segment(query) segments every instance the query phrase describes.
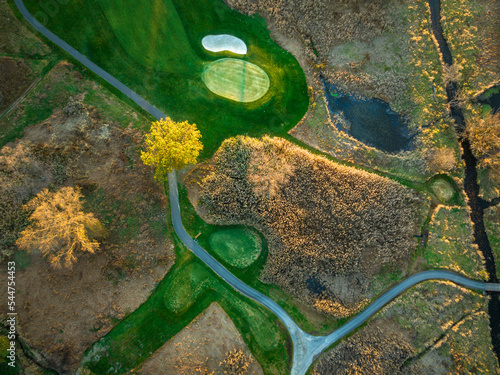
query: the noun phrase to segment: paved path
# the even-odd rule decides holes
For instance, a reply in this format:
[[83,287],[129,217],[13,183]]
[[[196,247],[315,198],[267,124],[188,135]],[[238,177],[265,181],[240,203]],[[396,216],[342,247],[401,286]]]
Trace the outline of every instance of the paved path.
[[[387,303],[409,288],[420,282],[428,280],[447,280],[474,289],[500,292],[500,284],[492,284],[471,280],[447,271],[428,271],[419,273],[410,277],[394,287],[380,297],[359,314],[330,335],[324,336],[313,336],[303,331],[284,310],[273,300],[250,287],[234,276],[193,240],[188,234],[183,226],[181,219],[176,175],[174,171],[168,176],[172,219],[175,231],[185,245],[208,266],[235,289],[244,295],[260,303],[276,314],[286,327],[293,343],[293,359],[291,375],[303,375],[316,358],[327,348],[336,341],[348,334],[361,325],[371,317]],[[71,55],[89,69],[112,85],[152,115],[158,119],[166,117],[162,112],[141,97],[66,43],[35,20],[25,7],[22,0],[14,0],[21,13],[27,20],[31,24],[46,37]]]
[[411,287],[421,282],[431,280],[447,280],[471,289],[500,292],[500,284],[495,284],[472,280],[448,271],[437,270],[420,272],[406,279],[388,291],[376,300],[360,313],[337,330],[326,336],[313,336],[301,330],[286,312],[273,300],[248,286],[234,276],[194,241],[185,230],[181,220],[176,175],[174,171],[168,176],[169,182],[171,213],[175,231],[187,247],[222,278],[241,293],[265,306],[275,313],[289,331],[294,347],[293,358],[292,375],[300,375],[304,374],[316,358],[328,347],[360,326],[381,309],[386,304]]
[[86,67],[93,72],[109,83],[157,119],[167,117],[161,111],[147,101],[104,70],[95,64],[86,57],[43,26],[28,12],[22,0],[13,0],[23,16],[31,25],[52,42],[61,48]]

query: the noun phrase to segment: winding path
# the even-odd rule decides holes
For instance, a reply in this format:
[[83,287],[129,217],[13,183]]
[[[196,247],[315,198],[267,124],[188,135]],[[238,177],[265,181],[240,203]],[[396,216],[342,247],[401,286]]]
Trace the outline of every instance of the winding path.
[[[185,245],[208,266],[230,285],[244,295],[260,303],[276,314],[286,327],[293,343],[293,359],[291,375],[303,375],[316,358],[328,347],[364,323],[386,304],[409,288],[421,282],[429,280],[447,280],[466,287],[479,290],[500,292],[500,284],[494,284],[471,280],[447,271],[428,271],[415,274],[394,287],[377,299],[362,312],[328,336],[313,336],[303,331],[284,310],[273,300],[245,284],[233,275],[202,248],[190,237],[183,226],[180,212],[177,179],[174,171],[168,176],[172,219],[175,231]],[[68,53],[86,67],[116,88],[157,119],[167,117],[162,112],[108,73],[102,69],[61,39],[41,25],[28,11],[21,0],[13,0],[21,13],[31,25],[51,41]]]

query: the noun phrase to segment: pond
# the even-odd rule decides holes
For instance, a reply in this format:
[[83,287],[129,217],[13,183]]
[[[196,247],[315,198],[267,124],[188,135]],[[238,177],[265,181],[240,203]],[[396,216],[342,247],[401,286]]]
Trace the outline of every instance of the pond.
[[337,128],[363,143],[389,153],[396,153],[400,151],[407,151],[414,148],[412,140],[414,135],[409,132],[407,119],[390,109],[388,103],[378,99],[366,99],[345,93],[336,86],[328,83],[324,81],[326,95],[329,111],[331,115],[336,114],[339,121],[333,121]]

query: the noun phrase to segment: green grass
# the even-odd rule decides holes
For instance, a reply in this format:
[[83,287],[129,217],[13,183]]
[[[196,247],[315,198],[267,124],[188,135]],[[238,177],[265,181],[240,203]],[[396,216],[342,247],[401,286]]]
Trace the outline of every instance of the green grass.
[[[307,88],[304,74],[295,59],[271,40],[264,21],[258,17],[250,18],[230,9],[220,0],[159,0],[151,3],[150,7],[128,0],[117,5],[107,0],[70,1],[48,20],[47,27],[93,61],[167,114],[175,121],[187,120],[196,124],[202,133],[205,148],[202,157],[209,157],[226,137],[245,133],[258,136],[264,133],[284,134],[301,119],[308,106]],[[249,103],[241,103],[219,97],[211,92],[201,80],[204,64],[218,59],[212,53],[205,51],[200,41],[206,35],[220,32],[229,33],[242,39],[249,48],[245,60],[258,66],[268,74],[271,83],[268,93],[259,100]],[[37,0],[27,0],[26,5],[32,14],[43,10]],[[221,57],[234,57],[230,52],[217,54]],[[134,9],[125,13],[122,9]]]
[[429,267],[433,269],[447,269],[474,279],[484,279],[487,277],[482,258],[479,254],[477,248],[473,243],[473,238],[472,225],[468,213],[465,209],[456,207],[440,207],[438,211],[434,216],[429,226],[429,236],[427,247],[423,253]]
[[500,206],[499,205],[490,208],[485,211],[484,220],[487,234],[489,239],[495,262],[497,275],[500,276]]
[[161,72],[177,73],[181,72],[189,74],[201,64],[201,59],[195,54],[191,47],[183,26],[175,7],[171,1],[156,0],[139,2],[131,0],[127,0],[119,2],[111,0],[99,0],[98,3],[117,38],[129,56],[143,66]]
[[264,96],[270,87],[270,83],[269,78],[265,72],[256,65],[242,60],[225,58],[218,60],[208,65],[203,74],[202,79],[210,90],[216,94],[226,98],[240,102],[252,102],[257,100]]
[[431,187],[434,193],[435,193],[439,200],[443,202],[447,202],[452,198],[454,194],[454,190],[453,188],[447,181],[443,180],[437,180],[432,183]]
[[211,247],[220,257],[233,266],[240,268],[246,268],[256,261],[260,256],[262,248],[262,242],[259,235],[252,230],[236,228],[237,229],[228,229],[213,233],[209,238],[209,242]]
[[289,368],[286,336],[280,323],[273,314],[256,303],[242,296],[224,282],[180,243],[176,241],[177,261],[164,280],[160,282],[148,300],[138,309],[122,321],[109,333],[94,345],[87,354],[83,364],[96,374],[116,373],[124,373],[138,366],[167,341],[180,331],[215,300],[220,304],[236,325],[244,340],[263,369],[265,374],[286,374]]

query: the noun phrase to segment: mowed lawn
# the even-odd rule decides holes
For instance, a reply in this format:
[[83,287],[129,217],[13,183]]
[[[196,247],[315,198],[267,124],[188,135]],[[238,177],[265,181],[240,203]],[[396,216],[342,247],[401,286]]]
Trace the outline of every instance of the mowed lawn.
[[216,253],[219,256],[232,266],[240,268],[246,268],[255,262],[260,256],[262,249],[262,242],[258,234],[252,230],[244,228],[235,228],[218,231],[212,234],[209,238],[209,242],[211,247]]
[[[186,120],[197,124],[202,133],[205,147],[202,157],[207,158],[217,149],[223,139],[239,134],[258,136],[264,134],[284,134],[300,120],[308,106],[307,87],[304,74],[294,57],[272,41],[263,18],[245,16],[227,7],[222,0],[147,0],[139,2],[131,0],[116,2],[109,0],[73,0],[62,6],[48,18],[47,28],[62,38],[101,67],[130,87],[176,121]],[[211,92],[203,82],[202,75],[206,64],[222,58],[232,58],[239,57],[230,52],[212,53],[202,47],[201,40],[208,34],[229,33],[243,40],[248,45],[248,52],[242,59],[261,68],[269,76],[270,89],[261,99],[250,102],[240,102],[219,96]],[[35,0],[24,0],[28,9],[34,16],[44,13],[43,4]]]
[[269,78],[263,70],[254,64],[238,59],[221,59],[212,63],[205,69],[202,78],[209,89],[213,92],[223,97],[240,102],[251,102],[259,99],[266,94],[270,86]]

